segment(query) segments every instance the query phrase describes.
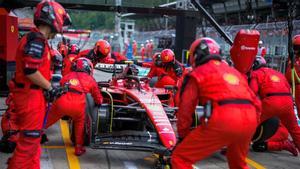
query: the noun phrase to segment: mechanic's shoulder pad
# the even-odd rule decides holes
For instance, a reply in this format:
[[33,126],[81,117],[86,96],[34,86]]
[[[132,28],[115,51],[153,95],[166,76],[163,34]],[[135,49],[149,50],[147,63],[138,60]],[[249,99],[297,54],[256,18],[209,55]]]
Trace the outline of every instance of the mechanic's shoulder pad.
[[30,32],[27,36],[27,41],[25,45],[24,52],[25,55],[30,56],[34,59],[41,59],[43,55],[45,46],[45,39],[41,33],[37,32]]

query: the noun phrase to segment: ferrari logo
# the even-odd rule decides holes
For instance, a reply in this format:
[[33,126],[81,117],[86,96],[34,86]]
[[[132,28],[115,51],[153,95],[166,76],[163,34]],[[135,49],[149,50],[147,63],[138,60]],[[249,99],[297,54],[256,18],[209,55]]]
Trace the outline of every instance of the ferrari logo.
[[11,27],[11,32],[13,33],[15,29],[13,25]]
[[51,56],[49,51],[48,53],[47,58],[49,60],[51,60]]
[[76,86],[80,83],[79,82],[77,79],[70,79],[69,82],[71,85]]
[[278,76],[274,75],[271,76],[271,81],[274,82],[279,82],[280,80],[280,78]]
[[174,145],[174,142],[173,141],[169,141],[170,146],[171,145]]
[[232,85],[238,85],[239,84],[239,80],[238,77],[237,77],[234,75],[229,73],[225,73],[223,76],[223,79],[228,83]]

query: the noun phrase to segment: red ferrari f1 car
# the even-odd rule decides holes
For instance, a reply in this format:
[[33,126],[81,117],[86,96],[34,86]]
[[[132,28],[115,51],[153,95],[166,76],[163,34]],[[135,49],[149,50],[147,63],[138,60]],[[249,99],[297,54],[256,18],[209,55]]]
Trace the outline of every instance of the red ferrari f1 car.
[[[92,97],[87,95],[86,119],[85,134],[85,144],[95,149],[112,149],[125,150],[150,151],[159,154],[161,158],[160,166],[164,166],[163,157],[167,155],[176,144],[176,136],[171,123],[174,118],[176,108],[169,106],[169,104],[173,99],[170,86],[165,89],[150,88],[148,83],[149,79],[145,77],[139,77],[137,71],[139,70],[133,65],[128,65],[122,73],[117,75],[114,73],[111,80],[98,82],[98,84],[104,98],[104,103],[99,107],[95,107]],[[70,127],[70,132],[72,133],[72,127]]]

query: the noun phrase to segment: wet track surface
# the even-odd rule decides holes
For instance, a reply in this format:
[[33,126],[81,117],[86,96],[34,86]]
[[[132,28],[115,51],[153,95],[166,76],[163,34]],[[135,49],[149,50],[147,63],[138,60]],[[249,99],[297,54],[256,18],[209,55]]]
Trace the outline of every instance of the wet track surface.
[[[41,168],[44,169],[113,169],[149,169],[154,168],[154,163],[155,159],[150,152],[146,152],[121,151],[119,150],[96,150],[87,148],[87,153],[81,157],[77,158],[74,154],[74,150],[70,142],[68,130],[68,127],[65,121],[60,121],[46,131],[50,141],[45,145],[43,145],[43,151],[41,159]],[[300,157],[294,157],[287,152],[284,151],[272,153],[255,153],[250,150],[250,152],[247,161],[250,167],[260,169],[266,168],[275,169],[298,169],[300,165]],[[226,157],[217,152],[197,165],[197,166],[204,169],[218,169],[227,168]],[[0,153],[0,169],[6,168],[6,160],[11,155]],[[95,71],[96,80],[110,79],[111,74],[105,74]],[[0,98],[0,107],[4,108],[4,98]],[[1,132],[0,136],[2,136]]]

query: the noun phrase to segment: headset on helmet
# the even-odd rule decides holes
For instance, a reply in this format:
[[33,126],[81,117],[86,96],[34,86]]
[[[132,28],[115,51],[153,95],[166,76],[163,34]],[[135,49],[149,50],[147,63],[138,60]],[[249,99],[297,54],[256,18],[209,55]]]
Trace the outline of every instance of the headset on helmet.
[[175,56],[174,52],[170,49],[164,49],[161,53],[161,59],[162,63],[169,63],[174,62],[175,58]]
[[93,73],[93,66],[92,62],[89,59],[85,58],[80,58],[76,59],[74,62],[73,60],[72,67],[72,71],[79,72],[85,72],[89,74],[90,75],[94,74]]
[[98,57],[103,58],[107,57],[109,54],[111,50],[111,47],[109,43],[105,40],[101,40],[97,41],[94,47],[94,52]]
[[161,53],[158,52],[154,54],[152,58],[152,60],[155,66],[160,66],[158,67],[162,66]]
[[252,67],[254,71],[255,70],[256,70],[262,67],[265,67],[266,65],[266,61],[263,57],[259,56],[258,55],[255,59],[255,60]]
[[80,50],[78,46],[75,44],[71,44],[69,48],[69,53],[72,54],[78,54]]
[[71,20],[68,14],[62,6],[58,3],[53,0],[44,0],[37,5],[36,10],[34,14],[34,23],[37,27],[38,26],[42,24],[45,24],[51,27],[52,32],[55,33],[62,33],[63,29],[63,26],[67,26],[71,25]]
[[217,59],[221,60],[221,52],[220,47],[216,41],[210,38],[206,37],[202,38],[200,38],[196,40],[191,44],[189,52],[189,61],[191,66],[192,64],[192,67],[195,67],[204,63],[210,59]]

